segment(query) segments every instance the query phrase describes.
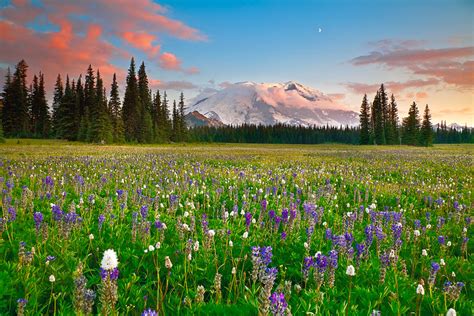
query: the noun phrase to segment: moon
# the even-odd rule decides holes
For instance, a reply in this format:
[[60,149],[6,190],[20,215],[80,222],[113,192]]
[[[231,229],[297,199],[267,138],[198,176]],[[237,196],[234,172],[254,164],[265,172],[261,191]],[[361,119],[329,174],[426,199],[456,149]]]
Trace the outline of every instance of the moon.
[[319,34],[320,33],[322,32],[322,28],[319,27],[318,30]]

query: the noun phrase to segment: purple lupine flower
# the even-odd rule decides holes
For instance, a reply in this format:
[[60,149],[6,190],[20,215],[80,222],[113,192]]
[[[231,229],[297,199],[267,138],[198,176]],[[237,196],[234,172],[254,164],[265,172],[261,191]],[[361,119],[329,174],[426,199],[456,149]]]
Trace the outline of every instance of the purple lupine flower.
[[282,210],[282,214],[281,216],[283,223],[286,223],[288,220],[289,212],[287,208],[286,208]]
[[431,265],[430,275],[428,280],[428,284],[431,286],[435,285],[436,275],[440,268],[440,266],[438,263],[434,262],[432,262]]
[[388,252],[385,252],[380,255],[380,261],[382,266],[386,268],[390,265],[390,257]]
[[270,246],[266,246],[268,247],[261,247],[260,250],[260,255],[262,259],[263,264],[267,266],[271,263],[273,254],[272,253],[272,247]]
[[284,230],[281,234],[281,238],[282,240],[286,240],[287,234]]
[[274,316],[275,315],[281,316],[286,314],[286,310],[288,306],[288,305],[285,299],[284,293],[280,292],[281,293],[274,292],[269,298],[271,304],[270,306],[270,310]]
[[114,268],[111,272],[110,270],[110,279],[113,280],[117,280],[119,276],[119,272],[118,268]]
[[40,212],[35,212],[33,216],[37,232],[40,228],[41,224],[43,221],[44,217],[42,213]]
[[54,256],[49,255],[46,257],[46,261],[49,262],[53,261],[57,258]]
[[373,234],[372,225],[369,225],[365,227],[364,232],[366,236],[366,241],[365,241],[367,246],[370,246],[372,244],[373,240]]
[[414,227],[417,229],[421,227],[421,221],[419,219],[415,219],[417,220],[414,220]]
[[117,189],[119,190],[116,190],[117,196],[119,199],[121,198],[124,192],[125,191],[121,189]]
[[252,214],[250,212],[246,212],[245,215],[246,226],[247,228],[248,229],[251,223],[252,219]]
[[274,219],[276,214],[274,210],[269,210],[268,215],[270,219]]
[[102,226],[105,221],[105,215],[101,214],[100,214],[98,218],[98,225],[100,231],[102,227]]
[[156,220],[154,224],[155,228],[157,229],[161,229],[163,228],[163,224],[160,220]]
[[12,222],[16,220],[17,215],[16,211],[13,207],[9,207],[8,210],[8,214],[9,214],[8,218],[8,222]]
[[314,258],[311,256],[304,258],[303,269],[302,273],[303,273],[304,278],[307,279],[309,275],[309,271],[314,265]]
[[445,237],[441,235],[439,236],[438,237],[438,243],[441,245],[445,245]]
[[141,315],[142,316],[158,316],[158,313],[154,310],[150,308],[149,308],[145,310],[144,310]]
[[357,257],[361,257],[364,253],[365,249],[365,245],[363,244],[356,244],[357,256]]
[[47,176],[47,177],[43,179],[43,183],[47,186],[51,187],[54,186],[54,181],[51,176]]
[[327,228],[325,232],[325,238],[328,240],[332,239],[332,232],[331,228]]
[[266,210],[267,206],[267,200],[265,199],[264,198],[261,202],[261,206],[264,211]]
[[324,273],[328,265],[328,259],[325,255],[319,254],[316,256],[316,260],[315,262],[318,269],[320,273]]
[[59,221],[61,220],[63,216],[63,212],[60,208],[60,207],[54,204],[53,204],[52,208],[53,218],[55,221]]
[[140,213],[143,219],[146,219],[148,215],[148,207],[147,205],[143,205],[140,209]]
[[338,266],[338,252],[335,250],[331,250],[328,255],[329,259],[329,264],[331,267],[332,268],[336,269]]

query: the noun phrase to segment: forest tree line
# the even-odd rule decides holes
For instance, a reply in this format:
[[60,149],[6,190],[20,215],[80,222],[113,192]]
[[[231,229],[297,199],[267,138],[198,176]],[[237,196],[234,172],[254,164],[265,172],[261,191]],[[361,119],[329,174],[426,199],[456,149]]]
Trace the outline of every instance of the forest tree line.
[[23,59],[18,63],[13,74],[8,69],[2,95],[1,120],[4,136],[12,137],[55,138],[100,143],[121,143],[125,142],[140,143],[166,142],[171,141],[179,142],[187,140],[188,129],[184,117],[184,97],[182,92],[178,102],[173,101],[171,114],[166,91],[161,96],[160,91],[152,92],[149,85],[145,64],[141,64],[137,73],[133,57],[128,72],[123,102],[120,98],[118,84],[114,73],[109,95],[108,96],[99,70],[95,71],[89,66],[85,76],[80,75],[76,80],[66,76],[65,83],[62,76],[58,74],[55,84],[51,111],[47,104],[43,73],[35,74],[31,83],[27,84],[27,64]]
[[386,145],[402,144],[416,146],[430,146],[434,143],[474,143],[473,129],[466,126],[459,131],[454,128],[447,128],[445,121],[437,125],[436,130],[434,130],[431,120],[431,113],[428,105],[426,105],[424,111],[422,119],[420,119],[418,106],[414,101],[409,108],[407,117],[403,118],[401,126],[399,125],[398,108],[394,95],[392,94],[389,101],[388,95],[383,84],[382,84],[376,93],[373,102],[369,105],[366,93],[363,98],[360,110],[360,136],[359,143],[363,145],[371,144],[378,145]]
[[411,106],[407,117],[399,124],[397,104],[393,95],[389,99],[383,84],[377,92],[373,101],[370,105],[365,94],[361,107],[359,127],[307,126],[295,126],[283,124],[270,125],[208,126],[188,127],[185,117],[184,96],[181,92],[178,102],[173,101],[171,106],[166,93],[158,90],[154,94],[149,86],[145,65],[142,61],[137,73],[133,57],[128,72],[123,100],[119,97],[119,87],[114,73],[108,94],[99,70],[95,71],[89,66],[85,76],[80,75],[77,79],[65,78],[58,74],[55,84],[51,110],[46,99],[44,73],[35,74],[29,84],[27,80],[28,65],[23,59],[17,64],[13,73],[8,69],[0,102],[0,141],[4,136],[11,137],[55,138],[76,141],[103,143],[122,143],[207,142],[305,144],[334,143],[357,144],[402,144],[428,146],[434,143],[474,143],[474,130],[466,127],[460,131],[446,126],[446,121],[439,124],[434,132],[428,105],[425,109],[423,120],[419,119],[419,111],[415,101]]

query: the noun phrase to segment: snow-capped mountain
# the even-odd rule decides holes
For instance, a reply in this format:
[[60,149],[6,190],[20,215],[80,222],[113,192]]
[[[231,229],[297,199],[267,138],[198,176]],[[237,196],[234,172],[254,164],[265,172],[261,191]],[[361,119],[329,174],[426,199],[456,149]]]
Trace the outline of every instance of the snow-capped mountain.
[[241,82],[233,84],[228,84],[221,90],[207,90],[189,101],[187,110],[191,113],[195,111],[213,120],[220,121],[226,125],[255,124],[271,125],[279,123],[308,126],[312,125],[319,126],[325,125],[336,126],[344,125],[355,126],[359,123],[358,113],[351,111],[320,91],[295,82],[279,83],[266,83]]

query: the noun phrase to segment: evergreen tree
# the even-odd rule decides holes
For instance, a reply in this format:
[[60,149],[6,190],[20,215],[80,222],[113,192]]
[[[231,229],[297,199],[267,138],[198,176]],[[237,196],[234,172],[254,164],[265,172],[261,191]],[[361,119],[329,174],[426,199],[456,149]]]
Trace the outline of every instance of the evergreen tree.
[[403,136],[402,140],[404,144],[406,144],[414,146],[418,144],[419,130],[420,126],[419,117],[419,112],[417,106],[414,101],[410,107],[409,112],[407,117],[403,119]]
[[153,125],[151,115],[152,103],[151,92],[149,88],[149,85],[145,67],[145,65],[142,61],[138,73],[138,88],[140,99],[140,106],[139,110],[140,116],[138,140],[143,143],[148,143],[152,142],[153,138]]
[[11,130],[13,129],[13,123],[14,125],[13,118],[11,114],[14,110],[14,106],[12,98],[12,91],[11,79],[12,81],[11,75],[10,68],[8,68],[2,93],[2,105],[1,120],[5,127],[4,128],[6,134],[9,135]]
[[161,105],[161,112],[159,126],[161,126],[161,129],[163,133],[163,140],[168,141],[170,140],[172,127],[172,122],[170,118],[170,112],[169,112],[167,95],[166,90],[163,95],[163,97]]
[[380,106],[379,110],[380,110],[382,114],[381,117],[381,124],[383,129],[383,133],[380,137],[381,144],[386,144],[387,142],[387,133],[391,133],[389,131],[390,127],[389,120],[389,110],[388,97],[383,84],[381,84],[381,86],[379,90],[380,102]]
[[28,65],[23,59],[16,66],[15,71],[12,77],[7,73],[7,76],[4,89],[4,101],[3,122],[6,135],[12,137],[28,136],[30,118],[29,117],[29,111],[28,90],[26,82]]
[[187,133],[188,131],[185,119],[185,110],[184,95],[181,91],[178,107],[179,127],[180,141],[187,141],[188,136]]
[[109,109],[111,117],[112,122],[113,136],[113,141],[116,143],[122,143],[125,141],[124,130],[121,107],[118,88],[118,84],[116,80],[116,75],[114,72],[111,88],[109,103]]
[[94,133],[93,128],[97,119],[98,114],[97,107],[97,98],[95,84],[95,78],[93,70],[90,64],[85,77],[84,90],[84,110],[82,115],[80,119],[79,136],[79,140],[87,142],[93,140],[90,138],[96,136]]
[[367,98],[367,95],[365,94],[362,101],[359,118],[360,118],[360,143],[361,145],[365,145],[369,144],[370,138],[370,121],[369,106]]
[[380,91],[378,91],[375,97],[372,105],[373,127],[373,139],[375,144],[378,145],[385,144],[385,138],[383,118],[383,112],[381,98]]
[[63,97],[59,108],[58,123],[59,126],[58,131],[61,138],[69,140],[76,140],[78,135],[78,131],[77,116],[78,109],[76,107],[78,103],[76,92],[77,87],[81,87],[81,94],[82,92],[82,88],[79,78],[77,86],[75,85],[73,80],[72,86],[70,83],[69,76],[66,76],[66,82]]
[[387,144],[398,144],[399,142],[398,121],[398,111],[397,106],[394,95],[392,93],[391,97],[391,101],[389,107],[388,130],[387,128],[388,133],[386,137],[387,139]]
[[431,146],[433,141],[433,132],[431,120],[431,116],[430,111],[428,105],[426,105],[425,109],[422,123],[420,133],[420,144],[423,146]]
[[60,139],[62,133],[59,122],[62,120],[60,110],[62,99],[64,95],[64,89],[62,79],[60,74],[58,74],[56,81],[54,90],[53,103],[52,125],[52,129],[54,137],[59,137]]
[[103,81],[100,76],[100,72],[98,69],[96,79],[96,89],[95,94],[96,98],[94,110],[91,113],[91,122],[89,123],[91,127],[91,132],[90,141],[96,142],[100,142],[111,143],[113,140],[112,130],[112,125],[109,114],[107,104],[106,94],[103,85]]
[[163,121],[161,117],[162,113],[161,96],[159,91],[158,89],[153,99],[152,116],[154,135],[154,141],[159,142],[164,142],[165,138],[164,136],[163,125],[160,125],[164,122]]
[[84,86],[82,83],[82,75],[80,75],[78,79],[76,84],[73,83],[71,87],[74,96],[75,104],[73,108],[74,110],[74,114],[71,114],[71,119],[74,118],[74,129],[75,135],[73,139],[83,139],[86,137],[87,127],[82,129],[83,125],[81,123],[84,117],[88,117],[88,109],[86,114],[85,98],[84,91]]
[[172,127],[171,140],[175,142],[179,141],[180,137],[179,132],[180,127],[179,126],[179,118],[178,111],[176,106],[176,102],[174,99],[173,103],[172,114]]
[[33,81],[33,89],[30,100],[31,104],[31,119],[32,133],[35,137],[39,137],[46,138],[49,136],[50,126],[50,116],[48,107],[46,99],[46,95],[44,83],[44,76],[41,72],[38,78],[35,74]]
[[131,61],[126,82],[126,88],[124,98],[122,111],[125,133],[125,140],[131,142],[135,142],[139,140],[138,133],[139,135],[140,113],[140,99],[137,80],[135,70],[135,65],[134,58],[132,58]]

